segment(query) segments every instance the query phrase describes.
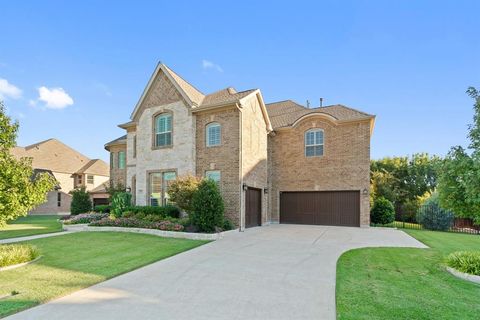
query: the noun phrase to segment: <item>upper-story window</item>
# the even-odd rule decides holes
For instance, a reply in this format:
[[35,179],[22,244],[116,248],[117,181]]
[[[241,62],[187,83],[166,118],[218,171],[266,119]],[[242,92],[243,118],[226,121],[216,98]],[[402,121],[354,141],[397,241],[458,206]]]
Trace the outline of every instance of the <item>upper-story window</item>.
[[206,130],[206,143],[207,147],[215,146],[219,146],[221,143],[221,125],[218,123],[214,122],[207,125]]
[[118,154],[118,169],[125,169],[126,162],[126,158],[125,151],[119,151]]
[[114,154],[112,151],[110,154],[110,168],[113,169],[114,167]]
[[137,148],[137,138],[135,134],[133,137],[133,158],[136,158]]
[[94,184],[94,175],[87,175],[87,184]]
[[324,133],[322,129],[311,129],[305,132],[305,153],[306,157],[308,157],[323,156],[324,150]]
[[161,147],[168,146],[172,145],[172,115],[168,113],[163,113],[156,116],[154,120],[154,130],[155,136],[154,147]]

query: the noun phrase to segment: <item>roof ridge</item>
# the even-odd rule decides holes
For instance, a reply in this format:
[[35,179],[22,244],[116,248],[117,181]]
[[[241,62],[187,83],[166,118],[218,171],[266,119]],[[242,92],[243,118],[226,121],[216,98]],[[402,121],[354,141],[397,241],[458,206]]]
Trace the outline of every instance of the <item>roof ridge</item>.
[[[205,96],[205,94],[188,81],[181,76],[172,69],[168,67],[168,66],[161,62],[159,63],[164,66],[169,72],[174,74],[175,75],[183,81],[200,94],[204,96]],[[174,80],[176,81],[175,78]],[[186,94],[188,94],[187,92]],[[178,82],[177,83],[178,85]]]
[[338,107],[338,106],[354,111],[362,114],[368,116],[372,116],[372,115],[367,113],[351,107],[341,104],[337,104],[333,105],[326,106],[323,108],[332,107]]

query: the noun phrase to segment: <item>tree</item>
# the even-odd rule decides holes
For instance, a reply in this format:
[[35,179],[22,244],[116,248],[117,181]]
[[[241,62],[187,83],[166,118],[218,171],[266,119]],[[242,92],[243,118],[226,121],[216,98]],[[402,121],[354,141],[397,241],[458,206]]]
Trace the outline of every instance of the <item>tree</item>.
[[384,197],[393,203],[398,213],[408,220],[414,220],[415,214],[420,204],[420,197],[426,193],[431,192],[435,189],[437,182],[437,173],[439,164],[442,160],[436,156],[430,156],[425,153],[418,153],[408,157],[388,157],[377,160],[372,160],[371,165],[371,188],[374,198],[370,200],[372,202],[379,197]]
[[193,197],[195,193],[198,189],[201,179],[191,175],[186,175],[178,178],[170,184],[168,191],[169,196],[169,200],[173,202],[181,209],[188,213],[193,212]]
[[5,113],[4,103],[0,100],[0,227],[5,225],[7,221],[15,219],[20,216],[24,216],[32,209],[45,201],[47,192],[52,190],[56,183],[55,179],[48,174],[44,173],[35,174],[31,165],[31,159],[25,158],[18,160],[11,154],[11,149],[16,146],[16,141],[19,125],[17,122],[12,122],[10,118]]
[[89,193],[87,192],[86,191],[85,187],[81,187],[70,192],[72,195],[72,199],[70,208],[71,214],[75,215],[76,214],[87,213],[91,211],[92,209],[92,202],[91,202]]
[[471,218],[475,224],[480,225],[480,95],[479,91],[472,87],[467,90],[467,94],[474,99],[474,110],[473,123],[469,125],[469,130],[468,137],[470,141],[469,149],[472,151],[470,156],[465,149],[460,146],[453,146],[442,164],[439,179],[438,193],[440,204],[444,208],[454,212],[457,217]]
[[198,189],[195,193],[193,199],[192,204],[194,211],[190,213],[190,217],[192,224],[198,227],[200,231],[209,232],[215,231],[216,227],[223,228],[224,222],[224,203],[219,190],[217,183],[210,179],[203,179],[199,185]]

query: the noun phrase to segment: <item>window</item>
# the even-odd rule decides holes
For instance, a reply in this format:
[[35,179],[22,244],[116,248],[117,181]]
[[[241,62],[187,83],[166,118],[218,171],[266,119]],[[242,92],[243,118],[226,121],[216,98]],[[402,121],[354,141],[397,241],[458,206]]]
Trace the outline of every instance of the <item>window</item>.
[[172,145],[172,115],[167,113],[157,115],[154,120],[155,138],[155,147],[161,147],[168,146]]
[[150,195],[149,196],[150,205],[153,206],[158,206],[161,201],[161,192],[162,184],[161,180],[162,174],[157,172],[153,173],[149,173],[149,182],[150,183],[149,188]]
[[110,153],[110,167],[111,169],[114,168],[114,153]]
[[155,206],[164,205],[169,203],[168,189],[172,181],[176,180],[176,172],[155,172],[149,174],[149,179],[150,205]]
[[163,192],[163,205],[170,203],[169,201],[168,190],[170,185],[176,178],[176,172],[164,172],[163,175],[163,182],[162,186]]
[[119,152],[118,153],[118,168],[121,169],[125,169],[125,164],[126,160],[125,155],[125,151],[121,151]]
[[219,146],[221,143],[221,125],[218,123],[211,123],[207,125],[206,130],[206,143],[207,147],[215,146]]
[[87,184],[94,184],[94,176],[92,175],[87,175]]
[[137,148],[137,139],[135,134],[133,137],[133,158],[136,158]]
[[221,175],[219,170],[210,170],[205,172],[205,178],[210,179],[218,183],[220,182]]
[[319,129],[312,129],[305,132],[305,153],[306,157],[309,157],[322,156],[324,151],[324,134],[323,130]]
[[61,194],[59,191],[57,194],[57,206],[60,207],[61,207]]
[[82,175],[78,175],[77,178],[77,182],[78,184],[82,184]]

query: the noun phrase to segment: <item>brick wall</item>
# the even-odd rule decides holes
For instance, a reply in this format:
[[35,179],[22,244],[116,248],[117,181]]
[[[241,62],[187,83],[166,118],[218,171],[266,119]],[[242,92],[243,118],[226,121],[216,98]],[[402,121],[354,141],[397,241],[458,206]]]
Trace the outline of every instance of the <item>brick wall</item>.
[[[240,152],[239,147],[239,136],[240,134],[239,119],[240,114],[237,108],[233,106],[229,108],[206,112],[196,114],[196,174],[203,177],[206,170],[220,170],[221,174],[220,188],[225,202],[225,216],[238,226],[240,221],[240,212],[241,208],[240,195],[241,190],[240,179],[239,156]],[[221,145],[213,147],[206,147],[206,125],[212,122],[217,122],[221,124]]]
[[[72,196],[60,190],[61,191],[52,191],[47,193],[46,197],[46,201],[35,208],[28,213],[30,214],[63,214],[63,213],[67,214],[70,212],[70,208],[71,200]],[[58,193],[60,193],[61,200],[60,203],[60,207],[58,204]]]
[[[337,125],[320,117],[310,117],[297,124],[294,128],[276,131],[276,135],[269,137],[269,152],[270,160],[269,173],[271,184],[270,196],[272,221],[279,221],[279,191],[301,191],[316,190],[320,191],[335,190],[359,190],[361,194],[361,200],[360,209],[361,213],[360,222],[363,227],[369,225],[369,195],[368,197],[370,178],[370,121]],[[324,157],[305,157],[304,142],[304,132],[312,128],[320,128],[324,130]],[[363,195],[363,190],[367,190],[367,194]]]
[[125,169],[119,169],[118,166],[118,152],[121,151],[125,151],[126,153],[126,146],[125,144],[123,145],[118,145],[110,146],[110,152],[113,157],[113,168],[110,164],[110,184],[116,186],[120,184],[124,186],[126,186],[126,168],[128,164],[128,159],[126,159],[126,164]]
[[[243,103],[241,115],[242,115],[242,133],[242,171],[243,181],[247,186],[257,188],[262,190],[262,224],[268,221],[267,213],[268,209],[267,197],[263,190],[268,186],[267,177],[268,173],[267,164],[267,130],[265,122],[257,96],[253,96]],[[244,198],[246,193],[242,193],[242,206],[246,205],[245,204]],[[246,208],[242,208],[243,213]]]

